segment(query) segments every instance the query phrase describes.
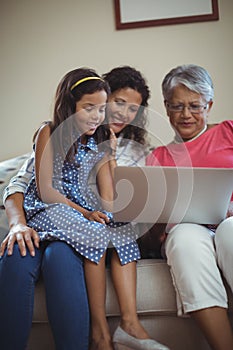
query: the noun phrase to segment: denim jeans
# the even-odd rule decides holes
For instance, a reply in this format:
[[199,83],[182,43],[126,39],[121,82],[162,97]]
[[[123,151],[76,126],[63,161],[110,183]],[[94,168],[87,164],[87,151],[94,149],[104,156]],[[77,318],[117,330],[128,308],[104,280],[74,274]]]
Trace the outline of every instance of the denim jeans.
[[12,256],[7,256],[6,252],[0,260],[0,346],[1,350],[25,350],[31,327],[33,313],[34,293],[35,283],[42,272],[46,294],[47,311],[57,350],[88,350],[89,328],[89,311],[82,258],[69,246],[65,243],[60,241],[42,243],[39,251],[37,248],[35,257],[31,257],[29,253],[24,257],[21,256],[17,245],[15,244],[14,251]]

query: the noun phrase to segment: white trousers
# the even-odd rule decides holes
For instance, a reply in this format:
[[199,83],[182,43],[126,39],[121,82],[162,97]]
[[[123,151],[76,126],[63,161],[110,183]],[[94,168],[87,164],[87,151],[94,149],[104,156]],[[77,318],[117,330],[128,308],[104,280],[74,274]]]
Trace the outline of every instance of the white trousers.
[[231,289],[231,290],[233,294],[233,217],[229,217],[229,218],[223,221],[218,227],[215,234],[215,241],[216,249],[218,264],[223,274]]
[[184,223],[174,226],[169,232],[165,244],[165,253],[167,258],[167,262],[170,267],[172,277],[176,292],[177,301],[178,315],[182,315],[194,311],[215,306],[226,308],[228,307],[226,291],[222,280],[221,271],[233,291],[233,216],[222,222],[218,227],[215,234],[207,228],[201,225],[188,223]]

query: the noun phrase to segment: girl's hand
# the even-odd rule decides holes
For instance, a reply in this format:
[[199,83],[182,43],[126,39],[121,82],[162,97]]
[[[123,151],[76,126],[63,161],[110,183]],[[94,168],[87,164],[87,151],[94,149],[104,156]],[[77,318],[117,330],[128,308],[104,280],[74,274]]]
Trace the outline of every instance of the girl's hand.
[[39,249],[39,243],[40,239],[39,236],[36,231],[29,227],[23,224],[17,224],[13,226],[12,226],[8,234],[3,241],[0,248],[0,256],[3,256],[5,249],[7,249],[8,255],[12,255],[13,251],[13,247],[15,243],[18,243],[18,245],[21,255],[24,256],[26,255],[26,248],[28,248],[30,255],[33,256],[35,255],[35,247]]
[[117,142],[117,138],[113,130],[110,127],[110,155],[114,157],[116,156]]
[[87,213],[84,214],[85,218],[91,221],[94,221],[104,224],[108,223],[110,221],[107,215],[99,211],[91,211]]

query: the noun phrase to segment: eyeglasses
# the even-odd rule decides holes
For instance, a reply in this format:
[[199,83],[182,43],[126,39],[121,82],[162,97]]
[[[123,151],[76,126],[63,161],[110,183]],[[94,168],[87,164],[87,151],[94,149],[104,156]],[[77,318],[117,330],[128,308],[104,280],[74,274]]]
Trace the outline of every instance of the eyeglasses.
[[198,114],[204,111],[208,107],[208,103],[205,105],[195,104],[191,104],[188,106],[186,106],[182,104],[170,104],[168,103],[166,104],[169,111],[174,112],[183,112],[184,108],[188,108],[189,112],[193,114]]

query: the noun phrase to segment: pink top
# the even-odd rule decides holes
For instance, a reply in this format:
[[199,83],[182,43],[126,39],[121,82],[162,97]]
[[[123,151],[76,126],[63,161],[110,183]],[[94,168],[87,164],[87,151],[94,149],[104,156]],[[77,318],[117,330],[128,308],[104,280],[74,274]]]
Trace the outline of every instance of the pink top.
[[191,141],[177,144],[173,142],[165,146],[158,147],[150,154],[146,157],[146,165],[177,166],[207,167],[224,168],[233,168],[233,120],[227,120],[211,128],[198,137],[198,138]]

